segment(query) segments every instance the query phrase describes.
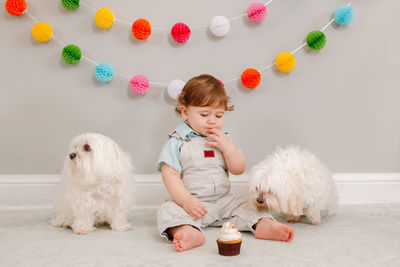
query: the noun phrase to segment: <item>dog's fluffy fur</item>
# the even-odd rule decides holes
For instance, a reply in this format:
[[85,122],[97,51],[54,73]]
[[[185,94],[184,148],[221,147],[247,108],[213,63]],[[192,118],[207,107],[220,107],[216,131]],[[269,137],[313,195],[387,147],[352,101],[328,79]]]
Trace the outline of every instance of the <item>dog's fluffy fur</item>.
[[286,218],[287,222],[300,222],[303,215],[307,217],[313,225],[320,224],[322,215],[330,215],[334,213],[337,200],[336,188],[328,170],[315,155],[308,151],[300,149],[298,146],[289,146],[284,149],[279,147],[272,155],[268,155],[262,162],[253,167],[250,174],[248,192],[250,206],[260,209],[266,209],[273,213],[283,214]]
[[131,164],[129,155],[122,151],[118,145],[112,140],[104,135],[92,133],[87,133],[75,137],[71,142],[69,148],[69,152],[65,160],[58,195],[55,204],[56,216],[52,221],[52,225],[60,227],[71,227],[76,234],[86,234],[94,230],[96,224],[108,223],[113,230],[120,231],[130,230],[132,226],[128,223],[127,216],[132,203],[132,190],[133,188],[132,175],[133,168]]

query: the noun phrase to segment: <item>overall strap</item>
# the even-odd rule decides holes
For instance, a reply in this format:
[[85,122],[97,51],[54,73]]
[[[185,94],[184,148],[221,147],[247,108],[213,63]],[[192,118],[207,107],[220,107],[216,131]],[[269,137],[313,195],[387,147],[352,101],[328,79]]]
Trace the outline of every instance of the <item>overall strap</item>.
[[178,139],[183,140],[183,138],[175,131],[167,136],[170,138],[174,137]]
[[168,135],[170,139],[171,138],[173,137],[178,139],[179,140],[183,140],[181,141],[187,142],[191,141],[191,138],[187,137],[189,138],[184,138],[179,135],[175,130],[174,132]]

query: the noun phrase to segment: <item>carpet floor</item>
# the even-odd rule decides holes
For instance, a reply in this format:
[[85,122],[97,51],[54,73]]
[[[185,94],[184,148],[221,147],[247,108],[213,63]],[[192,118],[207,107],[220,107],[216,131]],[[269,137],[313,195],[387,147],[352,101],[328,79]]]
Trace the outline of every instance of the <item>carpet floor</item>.
[[54,228],[49,222],[53,215],[51,210],[0,210],[0,266],[171,266],[365,266],[400,266],[400,204],[377,204],[375,205],[348,205],[339,207],[337,214],[323,220],[321,225],[313,226],[305,223],[291,224],[295,231],[295,239],[289,243],[273,241],[258,240],[250,233],[242,232],[242,245],[240,255],[231,257],[218,255],[216,240],[220,228],[205,228],[206,242],[202,246],[180,253],[176,252],[173,245],[167,242],[156,233],[156,209],[136,209],[131,211],[129,218],[134,230],[126,232],[115,232],[104,226],[87,235],[76,235],[69,229]]

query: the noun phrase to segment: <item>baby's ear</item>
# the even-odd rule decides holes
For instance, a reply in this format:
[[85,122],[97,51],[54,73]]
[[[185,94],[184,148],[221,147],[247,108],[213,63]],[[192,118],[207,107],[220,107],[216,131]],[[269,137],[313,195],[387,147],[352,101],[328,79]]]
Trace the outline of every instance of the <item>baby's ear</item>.
[[186,106],[182,105],[180,108],[182,117],[186,120],[188,119],[188,108]]

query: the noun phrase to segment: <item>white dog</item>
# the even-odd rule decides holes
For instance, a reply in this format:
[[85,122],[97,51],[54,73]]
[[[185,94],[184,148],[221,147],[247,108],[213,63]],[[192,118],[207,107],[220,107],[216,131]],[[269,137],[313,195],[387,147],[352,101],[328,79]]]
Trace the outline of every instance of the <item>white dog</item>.
[[77,136],[71,141],[68,154],[65,161],[62,173],[62,178],[60,184],[60,191],[55,202],[56,216],[52,221],[52,225],[60,227],[71,227],[76,234],[86,234],[94,230],[96,224],[104,223],[108,223],[113,230],[120,231],[130,230],[132,228],[127,219],[128,212],[132,203],[132,192],[133,186],[131,173],[133,168],[130,162],[130,157],[124,152],[120,148],[114,141],[107,137],[100,134],[90,133]]
[[298,147],[294,146],[289,146],[284,149],[279,147],[272,155],[268,155],[265,160],[253,167],[250,174],[248,191],[249,195],[249,202],[250,206],[262,209],[266,209],[274,213],[279,213],[286,216],[286,222],[300,222],[302,215],[306,216],[311,222],[314,225],[320,224],[322,215],[330,215],[334,213],[337,199],[336,187],[327,168],[321,163],[317,157],[307,150],[302,150]]

